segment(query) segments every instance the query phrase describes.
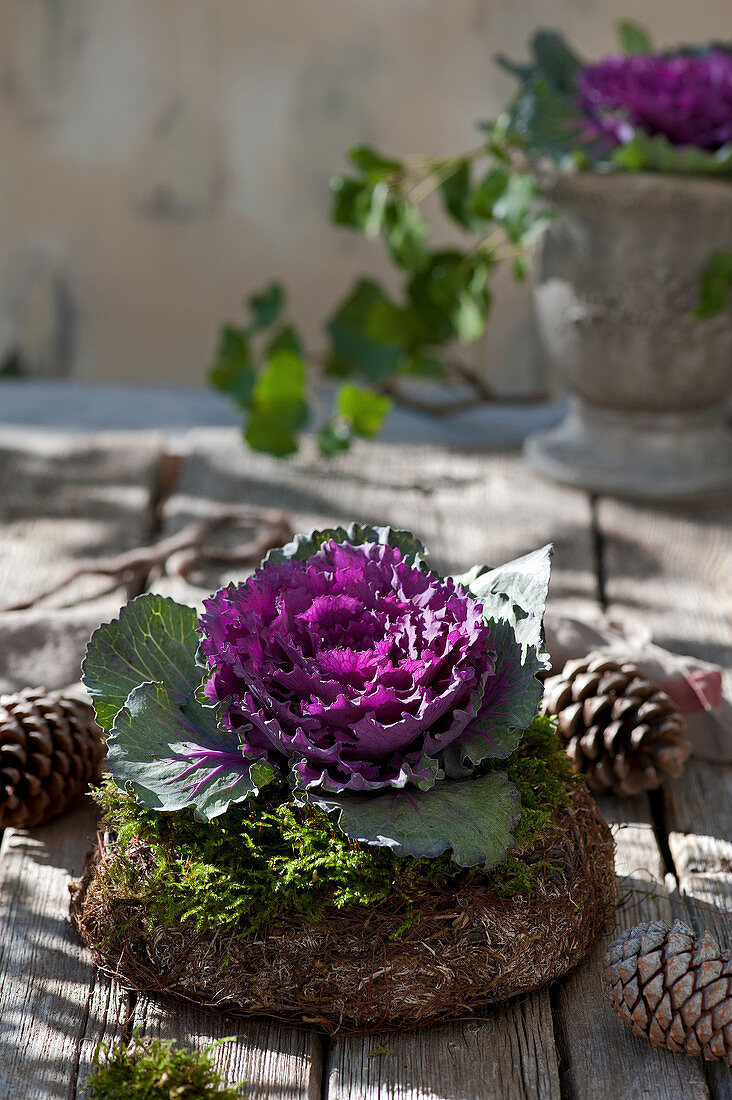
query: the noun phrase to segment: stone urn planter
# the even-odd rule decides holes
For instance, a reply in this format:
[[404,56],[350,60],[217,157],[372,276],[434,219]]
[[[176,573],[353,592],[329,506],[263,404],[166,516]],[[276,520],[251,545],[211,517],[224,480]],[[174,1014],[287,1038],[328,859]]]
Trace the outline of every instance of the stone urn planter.
[[535,468],[560,481],[593,491],[656,500],[695,498],[732,491],[732,432],[725,422],[724,401],[732,386],[732,310],[698,322],[689,319],[699,295],[700,275],[713,251],[732,247],[732,184],[723,181],[645,173],[587,173],[561,176],[551,188],[551,197],[562,211],[545,238],[539,259],[535,303],[542,340],[572,398],[569,413],[556,428],[528,438],[525,451]]

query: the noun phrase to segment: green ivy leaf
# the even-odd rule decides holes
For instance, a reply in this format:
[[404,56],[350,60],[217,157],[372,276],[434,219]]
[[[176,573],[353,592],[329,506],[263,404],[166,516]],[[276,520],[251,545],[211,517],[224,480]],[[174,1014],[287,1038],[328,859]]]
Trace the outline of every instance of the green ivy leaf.
[[486,872],[503,861],[515,840],[514,831],[520,817],[520,802],[517,789],[503,772],[492,772],[483,776],[460,781],[442,780],[426,791],[405,788],[397,790],[391,788],[374,795],[322,795],[314,791],[295,791],[296,800],[317,805],[329,811],[337,811],[339,828],[346,835],[360,842],[389,848],[397,855],[418,858],[435,858],[451,848],[453,861],[464,868],[482,865]]
[[340,306],[328,323],[327,328],[332,344],[332,350],[329,368],[332,373],[348,374],[355,371],[370,381],[377,382],[396,373],[399,369],[404,357],[402,349],[397,344],[375,340],[370,332],[371,317],[375,306],[389,301],[382,289],[373,281],[365,279],[359,281],[349,296]]
[[226,326],[221,330],[216,358],[208,370],[207,378],[210,384],[233,399],[241,406],[247,406],[251,399],[256,378],[256,374],[252,360],[247,331],[230,326]]
[[520,242],[532,225],[532,209],[538,194],[538,185],[534,177],[526,174],[513,174],[510,178],[506,189],[494,205],[493,214],[496,221],[503,226],[512,241]]
[[414,272],[423,268],[430,256],[425,244],[431,233],[431,227],[421,214],[417,206],[405,199],[393,196],[384,211],[383,226],[387,245],[394,262],[409,272]]
[[132,691],[116,718],[107,743],[109,765],[116,784],[122,789],[131,789],[139,802],[150,809],[169,812],[193,806],[197,820],[209,821],[223,813],[232,802],[239,802],[272,780],[275,774],[269,763],[243,758],[237,735],[219,726],[213,708],[203,706],[193,699],[182,704],[173,697],[164,683],[143,683]]
[[478,222],[470,205],[471,191],[470,164],[468,160],[462,160],[454,171],[440,184],[440,191],[445,209],[460,226],[470,231],[475,231],[478,227]]
[[404,364],[403,373],[434,379],[444,379],[445,375],[445,366],[443,361],[435,356],[425,354],[420,351],[415,351]]
[[370,207],[363,225],[363,232],[368,237],[375,238],[380,234],[384,221],[389,193],[389,185],[380,180],[373,188]]
[[652,46],[649,34],[643,27],[631,21],[620,21],[617,26],[621,47],[624,53],[630,56],[652,53]]
[[267,410],[255,409],[250,416],[244,432],[244,437],[246,441],[253,450],[271,455],[278,458],[285,458],[297,452],[298,448],[298,442],[295,433],[283,425],[276,413]]
[[471,191],[468,201],[468,208],[471,216],[478,219],[491,220],[495,204],[503,195],[507,188],[511,177],[507,169],[501,166],[494,166],[487,172]]
[[392,401],[387,397],[361,388],[351,383],[347,383],[340,387],[336,396],[336,409],[352,426],[353,431],[359,436],[372,437],[378,433],[385,418],[392,406]]
[[348,153],[349,160],[370,178],[380,180],[398,173],[404,169],[401,162],[393,158],[387,157],[380,153],[372,147],[367,145],[353,146]]
[[567,95],[574,95],[576,88],[576,77],[582,66],[582,62],[559,33],[542,30],[534,35],[531,45],[538,70],[550,86],[558,92]]
[[701,275],[701,288],[698,302],[692,314],[692,319],[697,321],[714,316],[728,308],[732,291],[732,251],[719,251],[712,254]]
[[286,328],[268,348],[265,364],[257,379],[253,396],[254,413],[278,422],[285,431],[293,432],[303,427],[308,420],[309,410],[305,398],[307,382],[305,365],[298,348],[297,340],[292,330]]
[[330,186],[333,197],[331,212],[331,220],[337,225],[347,226],[359,231],[363,231],[371,216],[371,211],[374,189],[373,185],[367,181],[336,176],[331,179]]
[[440,344],[454,337],[455,333],[452,317],[457,312],[460,292],[465,285],[465,272],[463,268],[463,255],[455,250],[445,250],[433,254],[428,265],[410,280],[407,288],[411,306],[417,318],[425,344]]
[[275,357],[282,352],[290,353],[304,362],[304,353],[301,341],[298,335],[292,326],[286,325],[281,328],[267,346],[265,354],[267,358]]
[[530,247],[536,244],[544,235],[547,230],[555,220],[558,212],[553,210],[549,210],[540,214],[534,214],[527,220],[527,224],[521,236],[520,240],[521,246]]
[[272,326],[278,319],[284,306],[285,296],[283,287],[279,283],[273,282],[266,289],[251,296],[247,303],[253,318],[249,327],[250,332],[256,332]]
[[[534,76],[536,72],[536,67],[533,62],[525,63],[521,63],[515,62],[503,53],[494,55],[494,61],[498,66],[524,84],[529,82]],[[494,124],[490,123],[482,123],[481,127],[486,130],[492,129]]]
[[194,693],[203,678],[203,668],[197,664],[196,655],[200,638],[197,631],[198,617],[196,610],[156,594],[145,594],[130,601],[122,608],[118,619],[101,625],[91,637],[82,666],[83,681],[94,703],[98,724],[108,733],[117,714],[134,688],[147,681],[164,681],[174,702],[181,703]]
[[413,342],[418,336],[419,325],[415,325],[415,317],[412,311],[407,308],[396,305],[390,301],[383,299],[375,302],[366,316],[366,332],[369,338],[381,344],[393,344],[397,346],[407,345]]
[[558,91],[539,75],[535,74],[521,92],[509,109],[509,129],[534,155],[544,155],[561,164],[574,155],[578,148],[592,152],[592,145],[588,143],[586,135],[587,128],[586,121],[579,114],[574,94],[570,96]]
[[349,450],[353,441],[353,426],[349,423],[345,423],[338,417],[327,422],[319,430],[317,436],[317,443],[319,451],[324,457],[329,458]]
[[433,254],[428,266],[411,280],[408,286],[409,298],[417,320],[423,344],[440,344],[454,337],[468,343],[480,336],[484,330],[490,307],[491,299],[487,284],[491,261],[490,257],[480,253],[463,254],[456,250],[447,250]]
[[485,310],[469,290],[460,291],[456,308],[453,314],[453,322],[458,340],[464,344],[469,344],[480,338],[485,331],[487,319]]

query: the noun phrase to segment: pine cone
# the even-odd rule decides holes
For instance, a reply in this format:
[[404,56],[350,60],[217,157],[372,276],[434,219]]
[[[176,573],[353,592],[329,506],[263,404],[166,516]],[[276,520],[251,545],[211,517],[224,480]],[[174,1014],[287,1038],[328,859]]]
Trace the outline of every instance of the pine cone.
[[723,951],[708,930],[697,940],[691,928],[676,919],[671,928],[664,922],[642,923],[622,933],[611,945],[603,960],[603,988],[614,1009],[625,1023],[632,1027],[635,1034],[647,1036],[653,1045],[668,1047],[672,1051],[704,1056],[708,1060],[724,1060],[732,1066],[732,955]]
[[591,654],[586,659],[568,661],[561,674],[546,679],[541,710],[558,717],[559,734],[564,740],[575,770],[586,775],[590,789],[597,794],[611,791],[618,796],[627,797],[659,787],[666,778],[679,778],[692,749],[685,738],[685,720],[670,697],[657,685],[646,679],[634,664],[615,660],[603,654]]
[[37,826],[64,812],[84,794],[92,782],[98,781],[104,752],[99,728],[90,705],[38,687],[0,696],[0,828]]

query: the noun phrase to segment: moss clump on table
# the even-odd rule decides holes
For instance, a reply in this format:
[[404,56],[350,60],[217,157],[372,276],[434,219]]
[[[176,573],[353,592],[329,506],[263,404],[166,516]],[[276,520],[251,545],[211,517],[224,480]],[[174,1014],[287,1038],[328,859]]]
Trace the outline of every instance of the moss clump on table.
[[[133,900],[142,905],[151,926],[193,922],[197,928],[215,927],[250,935],[266,921],[294,910],[317,922],[327,906],[378,905],[390,900],[404,903],[405,929],[410,926],[412,908],[422,893],[457,887],[458,881],[483,872],[460,868],[451,861],[449,852],[435,859],[398,858],[388,849],[359,844],[341,833],[330,816],[318,808],[296,806],[283,786],[268,786],[259,795],[230,807],[226,814],[210,823],[195,822],[190,810],[168,813],[146,810],[109,780],[95,793],[107,824],[117,836],[114,852],[98,866],[99,885],[116,901]],[[490,873],[490,884],[502,897],[530,892],[543,862],[531,853],[533,845],[551,829],[557,811],[568,803],[575,776],[549,718],[537,716],[513,756],[493,766],[506,772],[520,792],[522,811],[515,845],[505,861]],[[143,847],[151,858],[129,859],[126,853]]]
[[89,1100],[192,1100],[243,1100],[244,1095],[239,1087],[227,1087],[211,1062],[211,1053],[218,1043],[214,1043],[201,1052],[190,1052],[158,1039],[142,1039],[135,1035],[132,1045],[101,1043],[94,1056],[94,1068],[88,1082]]

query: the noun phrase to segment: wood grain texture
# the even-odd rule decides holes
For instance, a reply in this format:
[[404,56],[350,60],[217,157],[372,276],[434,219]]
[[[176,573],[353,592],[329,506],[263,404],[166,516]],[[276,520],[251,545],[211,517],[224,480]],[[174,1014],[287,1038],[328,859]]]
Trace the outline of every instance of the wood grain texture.
[[[612,1011],[602,993],[600,980],[603,954],[616,932],[605,934],[600,943],[583,963],[555,986],[552,994],[556,1034],[561,1056],[560,1068],[563,1096],[578,1100],[667,1100],[672,1097],[702,1099],[709,1096],[703,1067],[699,1059],[680,1058],[633,1035]],[[631,927],[640,921],[672,918],[672,907],[664,886],[664,866],[653,829],[647,799],[640,797],[625,801],[600,799],[600,806],[607,820],[612,823],[616,844],[616,868],[619,896],[618,923],[620,927]]]
[[700,927],[709,926],[721,940],[732,946],[732,829],[730,821],[732,810],[732,767],[721,768],[705,762],[693,760],[688,765],[683,778],[665,787],[664,809],[670,849],[681,889],[691,900],[692,908],[696,901],[695,915]]
[[[149,520],[148,508],[157,471],[162,439],[153,433],[104,434],[76,437],[30,432],[21,448],[17,442],[3,444],[0,435],[0,522],[4,534],[0,546],[0,607],[29,598],[60,580],[80,559],[118,552],[140,544],[146,537]],[[81,601],[94,600],[101,613],[116,610],[127,597],[123,588],[103,578],[89,576],[74,581],[67,589],[43,602],[43,607],[71,607]]]
[[[664,813],[670,851],[689,915],[686,919],[700,934],[706,927],[712,931],[723,946],[732,949],[732,769],[729,765],[720,767],[692,759],[687,766],[684,776],[664,789]],[[721,1063],[710,1063],[707,1068],[710,1091],[715,1100],[732,1100],[732,1073]]]
[[[726,696],[732,696],[732,503],[684,508],[646,508],[616,501],[600,501],[598,515],[604,549],[605,585],[610,611],[643,618],[659,643],[679,652],[692,654],[721,665]],[[683,904],[675,913],[697,928],[710,927],[724,944],[732,945],[732,765],[714,765],[692,758],[681,780],[667,784],[660,802],[665,830]],[[732,1074],[719,1062],[706,1065],[708,1088],[715,1100],[732,1100]]]
[[[95,813],[89,805],[32,833],[7,830],[0,853],[0,1026],[4,1032],[0,1048],[0,1098],[74,1097],[78,1067],[84,1082],[99,1038],[120,1038],[128,996],[94,971],[91,959],[68,924],[68,879],[83,870],[83,858],[95,831]],[[162,440],[153,433],[72,437],[31,432],[21,443],[0,440],[0,604],[35,594],[63,576],[82,558],[119,552],[146,539],[149,527],[151,494],[156,478]],[[124,588],[97,577],[83,578],[32,611],[0,613],[0,691],[42,684],[50,688],[64,687],[80,677],[79,665],[87,638],[103,618],[112,616],[128,596]]]
[[94,1056],[100,1041],[110,1045],[126,1042],[132,1013],[130,994],[109,978],[95,970],[86,1006],[81,1022],[80,1037],[77,1046],[77,1062],[75,1074],[70,1075],[68,1100],[86,1099],[89,1076],[94,1067]]
[[326,1076],[328,1100],[524,1100],[558,1100],[561,1096],[548,995],[531,994],[469,1022],[429,1028],[407,1033],[381,1033],[333,1041],[327,1063]]
[[71,928],[68,918],[68,884],[71,873],[83,871],[83,857],[96,827],[93,811],[88,806],[33,832],[6,830],[0,852],[0,1023],[0,1099],[9,1100],[66,1100],[73,1077],[94,981],[92,962]]
[[610,611],[639,619],[650,628],[659,644],[680,653],[693,655],[723,666],[726,694],[732,697],[732,503],[716,506],[668,509],[647,507],[603,499],[598,503],[598,521],[604,549],[605,588]]
[[[435,567],[446,572],[461,571],[476,563],[498,564],[553,540],[555,546],[552,604],[568,613],[596,607],[597,588],[593,562],[589,502],[584,494],[542,482],[517,455],[470,455],[443,448],[358,443],[351,452],[325,463],[307,446],[294,460],[283,462],[246,451],[237,433],[222,429],[190,434],[190,451],[183,463],[177,488],[164,507],[164,534],[173,534],[189,521],[214,511],[223,504],[242,503],[285,510],[295,531],[348,523],[390,524],[414,531],[430,549]],[[194,604],[221,584],[243,577],[242,569],[231,571],[212,571],[194,578],[194,585],[164,576],[154,588]]]
[[77,608],[11,612],[0,612],[0,693],[15,691],[28,686],[44,686],[51,690],[63,688],[79,680],[81,663],[89,637],[99,624],[103,612],[95,601],[91,610],[84,604]]

